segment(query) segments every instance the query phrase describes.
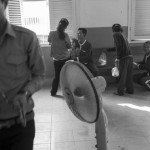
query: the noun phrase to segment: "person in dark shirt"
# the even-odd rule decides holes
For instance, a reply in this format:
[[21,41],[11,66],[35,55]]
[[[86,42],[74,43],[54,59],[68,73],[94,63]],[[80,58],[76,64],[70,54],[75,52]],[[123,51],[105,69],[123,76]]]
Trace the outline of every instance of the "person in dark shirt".
[[94,77],[98,75],[98,71],[93,61],[92,54],[92,46],[90,42],[85,39],[87,38],[85,38],[87,34],[87,29],[83,28],[79,28],[78,31],[77,35],[80,47],[80,52],[79,50],[78,58],[79,62],[81,62],[83,64],[90,70]]
[[34,93],[40,89],[44,82],[45,76],[45,68],[42,55],[40,46],[37,37],[35,33],[25,28],[18,26],[13,25],[8,22],[5,16],[5,11],[9,0],[0,0],[0,150],[33,150],[33,145],[35,134],[34,112],[33,110],[34,106],[34,102],[32,96]]
[[135,82],[147,88],[148,89],[150,89],[150,41],[146,41],[148,42],[145,42],[143,46],[145,54],[143,60],[137,63],[135,62],[133,63],[135,67],[136,66],[139,70],[141,70],[145,72],[138,73],[133,76],[133,78],[134,82]]
[[123,33],[123,30],[121,25],[119,24],[114,24],[112,27],[114,42],[114,43],[116,50],[116,58],[115,63],[117,64],[119,71],[119,76],[118,87],[116,92],[113,93],[120,96],[124,95],[124,91],[126,90],[126,93],[132,94],[134,93],[133,82],[132,76],[133,62],[133,58],[131,52],[130,46],[126,37]]

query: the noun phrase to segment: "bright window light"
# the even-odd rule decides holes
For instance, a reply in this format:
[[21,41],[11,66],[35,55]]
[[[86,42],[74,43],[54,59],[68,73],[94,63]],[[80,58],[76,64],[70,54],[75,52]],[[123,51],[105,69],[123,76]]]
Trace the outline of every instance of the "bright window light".
[[127,103],[123,103],[121,104],[116,104],[118,105],[131,108],[133,109],[137,109],[138,110],[150,112],[150,107],[144,106],[138,106],[133,104]]
[[48,35],[50,31],[50,21],[49,8],[49,4],[47,0],[43,0],[39,1],[23,1],[23,26],[35,32],[37,35],[41,44],[47,44],[47,41]]

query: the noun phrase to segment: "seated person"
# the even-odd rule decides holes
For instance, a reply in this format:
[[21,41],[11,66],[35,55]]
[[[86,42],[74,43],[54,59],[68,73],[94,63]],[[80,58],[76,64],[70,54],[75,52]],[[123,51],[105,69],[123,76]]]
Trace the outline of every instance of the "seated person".
[[77,59],[77,60],[83,64],[90,70],[94,77],[98,75],[98,70],[94,64],[92,57],[92,46],[90,42],[86,40],[85,35],[86,37],[87,31],[87,29],[83,28],[79,28],[78,31],[78,35],[77,33],[78,39],[78,40],[80,47],[79,53]]
[[134,81],[139,84],[148,88],[149,90],[150,88],[150,41],[146,41],[148,42],[145,42],[143,46],[145,54],[143,59],[142,61],[137,63],[135,62],[133,63],[135,67],[136,66],[138,69],[143,70],[145,71],[134,75],[133,78]]
[[71,49],[70,53],[71,57],[71,59],[75,60],[76,58],[77,57],[78,57],[80,49],[80,46],[78,40],[75,38],[74,37],[71,41],[72,46]]

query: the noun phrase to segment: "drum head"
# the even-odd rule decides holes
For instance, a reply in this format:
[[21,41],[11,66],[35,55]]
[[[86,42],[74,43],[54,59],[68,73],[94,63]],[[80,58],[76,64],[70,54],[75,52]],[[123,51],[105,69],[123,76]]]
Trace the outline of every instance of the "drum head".
[[61,71],[60,76],[60,83],[63,95],[70,109],[76,117],[82,121],[90,123],[92,123],[96,122],[100,112],[101,104],[99,104],[99,98],[97,92],[93,83],[91,79],[93,76],[89,70],[83,65],[81,63],[72,61],[67,61],[69,62],[66,62]]

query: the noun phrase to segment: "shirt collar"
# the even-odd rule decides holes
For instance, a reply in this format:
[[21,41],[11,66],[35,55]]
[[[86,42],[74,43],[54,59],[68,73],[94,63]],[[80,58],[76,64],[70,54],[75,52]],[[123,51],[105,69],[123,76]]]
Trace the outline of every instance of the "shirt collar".
[[16,35],[14,31],[14,29],[13,29],[11,24],[7,22],[7,25],[4,35],[8,34],[9,35],[13,37],[16,37]]
[[7,35],[11,36],[15,38],[16,36],[16,35],[12,27],[12,25],[7,22],[6,27],[6,29],[0,40],[0,46],[3,41],[6,35]]
[[85,44],[86,40],[81,44],[79,42],[80,46],[81,46]]

